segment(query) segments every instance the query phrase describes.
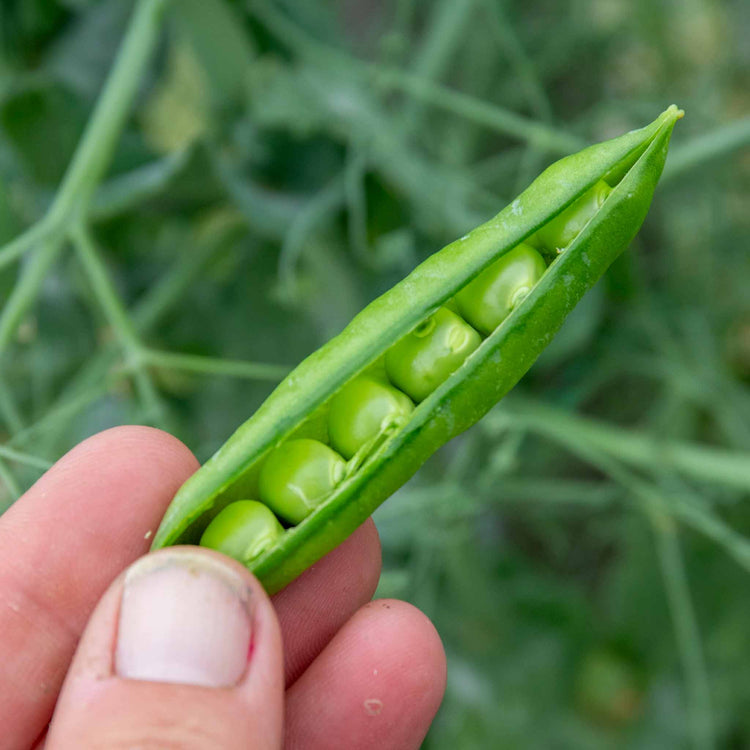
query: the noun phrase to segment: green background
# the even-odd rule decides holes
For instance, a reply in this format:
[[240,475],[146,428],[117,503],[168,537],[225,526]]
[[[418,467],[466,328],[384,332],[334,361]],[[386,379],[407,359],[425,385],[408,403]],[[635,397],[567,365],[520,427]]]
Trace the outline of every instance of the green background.
[[[182,0],[167,8],[161,33],[123,127],[112,130],[116,148],[102,180],[88,175],[93,197],[84,207],[93,242],[83,249],[62,241],[42,274],[33,264],[55,238],[0,252],[0,504],[4,508],[54,460],[81,439],[112,425],[144,421],[175,432],[203,461],[248,417],[288,369],[341,329],[355,313],[440,247],[496,213],[556,157],[647,123],[673,101],[685,109],[651,212],[631,248],[581,304],[525,380],[483,422],[447,446],[376,514],[385,552],[380,594],[411,600],[434,620],[449,653],[449,690],[425,748],[744,748],[750,746],[750,541],[750,249],[750,86],[750,18],[746,3],[702,0],[525,0],[387,0],[367,2]],[[0,242],[8,242],[46,216],[109,71],[133,9],[130,0],[5,0],[0,9]]]

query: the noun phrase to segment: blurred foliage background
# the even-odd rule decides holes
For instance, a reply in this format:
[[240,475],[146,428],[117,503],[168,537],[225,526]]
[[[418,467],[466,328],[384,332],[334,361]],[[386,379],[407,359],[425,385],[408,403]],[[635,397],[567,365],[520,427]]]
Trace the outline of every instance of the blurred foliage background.
[[651,212],[635,243],[580,306],[522,384],[486,420],[446,447],[376,514],[385,549],[381,594],[412,600],[435,621],[449,653],[449,689],[426,748],[750,748],[750,542],[750,233],[749,5],[738,0],[380,0],[179,0],[141,0],[140,9],[156,23],[153,41],[140,29],[119,67],[137,80],[131,105],[122,79],[112,87],[128,117],[102,119],[82,179],[65,175],[134,11],[132,0],[2,0],[0,18],[0,243],[0,342],[0,508],[5,507],[67,449],[99,429],[142,421],[173,431],[204,461],[263,399],[288,369],[342,328],[355,313],[438,248],[498,211],[554,158],[648,122],[673,101],[685,109]]

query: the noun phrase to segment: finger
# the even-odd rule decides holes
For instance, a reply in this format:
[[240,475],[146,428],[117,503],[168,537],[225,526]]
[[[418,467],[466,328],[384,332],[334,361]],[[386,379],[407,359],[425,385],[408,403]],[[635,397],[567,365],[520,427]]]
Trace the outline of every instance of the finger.
[[285,649],[285,670],[287,686],[291,685],[324,648],[340,628],[360,607],[371,599],[377,586],[381,568],[381,551],[378,533],[372,520],[368,520],[345,541],[273,598],[281,626]]
[[331,738],[336,738],[336,746],[365,750],[385,748],[418,749],[442,700],[445,687],[446,672],[445,655],[439,637],[428,619],[411,605],[393,600],[379,600],[365,606],[350,620],[287,693],[287,717],[285,747],[289,749],[321,750],[331,747]]
[[98,606],[85,631],[59,699],[44,750],[68,750],[104,747],[176,747],[194,750],[246,748],[269,750],[281,747],[283,708],[283,672],[281,638],[273,607],[259,583],[242,566],[221,555],[197,548],[179,547],[143,557],[112,585]]
[[197,463],[185,445],[165,433],[147,427],[124,427],[106,431],[82,443],[59,461],[0,519],[0,696],[0,721],[5,748],[28,748],[46,726],[77,642],[94,605],[113,579],[149,547],[148,532],[153,531],[179,485],[195,470]]

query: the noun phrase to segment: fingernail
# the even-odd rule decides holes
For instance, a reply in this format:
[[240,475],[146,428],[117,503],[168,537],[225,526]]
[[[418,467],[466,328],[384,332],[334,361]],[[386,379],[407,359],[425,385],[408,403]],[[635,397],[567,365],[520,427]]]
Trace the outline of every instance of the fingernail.
[[238,684],[246,669],[251,637],[251,614],[248,588],[239,575],[214,558],[183,549],[144,557],[131,567],[125,577],[115,654],[115,671],[119,676],[130,679],[214,687],[228,687]]

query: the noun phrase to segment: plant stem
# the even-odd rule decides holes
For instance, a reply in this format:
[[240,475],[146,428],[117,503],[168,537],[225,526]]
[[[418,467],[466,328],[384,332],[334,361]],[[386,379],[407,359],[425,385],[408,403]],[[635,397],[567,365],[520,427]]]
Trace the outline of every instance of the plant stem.
[[126,173],[115,176],[100,185],[92,199],[88,218],[93,222],[104,220],[124,213],[140,205],[162,192],[187,164],[191,155],[190,150],[182,150],[169,154],[158,160],[134,168]]
[[157,392],[143,364],[142,355],[143,348],[130,318],[121,300],[104,267],[89,231],[82,223],[74,228],[72,237],[77,253],[91,284],[94,294],[117,337],[124,351],[126,363],[134,369],[135,383],[150,418],[159,419],[163,413]]
[[695,137],[683,145],[675,147],[667,160],[662,180],[670,180],[697,166],[733,152],[750,143],[750,116],[729,123],[711,132]]
[[3,462],[0,462],[0,480],[5,485],[10,497],[10,502],[0,502],[0,514],[21,495],[21,490],[12,474],[7,468]]
[[42,284],[57,257],[71,226],[82,219],[95,190],[107,167],[135,96],[143,73],[156,47],[162,14],[168,0],[139,0],[112,70],[51,207],[43,220],[0,251],[0,265],[14,259],[35,242],[44,240],[22,272],[0,316],[0,358],[10,342],[18,326],[36,299]]
[[[223,232],[213,232],[210,239],[198,244],[196,250],[177,258],[162,279],[138,300],[131,312],[132,321],[140,337],[146,334],[182,297],[191,284],[195,282],[206,265],[220,250],[225,236]],[[69,382],[57,398],[50,411],[53,418],[49,423],[43,419],[13,437],[12,444],[25,443],[44,430],[49,429],[87,407],[90,403],[107,394],[106,383],[117,364],[119,352],[115,342],[110,342],[89,361]],[[116,374],[122,376],[122,369]]]
[[539,149],[552,153],[567,154],[578,150],[587,144],[578,138],[547,125],[518,115],[513,112],[435,83],[419,75],[415,75],[396,69],[362,61],[328,46],[311,37],[266,0],[250,0],[251,11],[278,39],[295,53],[306,57],[319,64],[335,66],[369,82],[374,81],[383,88],[401,90],[424,102],[458,115],[495,131],[535,145]]
[[19,431],[23,428],[23,420],[16,403],[13,395],[6,385],[5,381],[0,376],[0,418],[2,418],[10,432],[15,433]]
[[45,242],[49,237],[58,227],[48,217],[35,223],[0,249],[0,269],[14,262],[37,244]]
[[[451,0],[437,0],[430,16],[428,27],[422,35],[422,40],[411,66],[412,73],[418,78],[424,81],[440,81],[465,37],[470,20],[475,11],[475,0],[465,0],[458,2]],[[417,130],[423,117],[423,101],[416,97],[407,103],[404,109],[402,126],[405,132],[411,133]]]
[[641,480],[621,465],[618,460],[602,451],[602,447],[595,441],[585,439],[580,442],[580,435],[573,436],[567,435],[563,440],[572,450],[620,484],[638,500],[650,522],[656,537],[657,552],[661,567],[678,650],[683,668],[688,696],[688,714],[691,720],[693,745],[698,750],[709,750],[714,747],[710,694],[706,669],[695,613],[676,535],[676,529],[670,514],[674,508],[653,485]]
[[46,434],[53,430],[61,430],[63,426],[68,424],[70,420],[99,398],[103,397],[107,392],[110,384],[108,381],[103,383],[100,382],[79,393],[57,404],[40,419],[24,428],[20,433],[14,434],[9,443],[13,445],[26,444],[39,435]]
[[[636,484],[631,474],[620,467],[620,462],[628,463],[631,456],[619,452],[619,442],[603,441],[599,431],[580,430],[578,425],[571,428],[570,423],[554,423],[558,416],[555,411],[544,407],[547,419],[542,421],[529,420],[513,412],[513,427],[521,425],[562,445],[580,458],[609,475],[632,492],[643,494],[642,483]],[[684,523],[721,546],[744,570],[750,572],[750,542],[727,525],[708,509],[698,502],[685,500],[686,490],[678,497],[670,498],[669,511]],[[682,446],[689,452],[708,450],[692,446]],[[493,414],[484,419],[493,429]],[[645,465],[645,468],[659,469],[659,473],[663,473],[664,466],[657,467]],[[732,456],[733,460],[746,463],[746,459]],[[721,476],[712,476],[713,481],[721,483]],[[626,436],[635,440],[645,436]],[[498,419],[494,427],[501,426],[502,422]],[[599,427],[612,432],[615,428],[607,428]],[[579,418],[570,417],[574,421],[581,421]]]
[[329,182],[297,215],[289,227],[284,239],[279,256],[279,279],[282,289],[287,290],[291,289],[295,282],[297,262],[315,227],[329,218],[341,207],[345,200],[345,170],[333,177]]
[[710,690],[697,622],[676,531],[673,525],[666,526],[654,524],[658,555],[678,647],[683,667],[688,695],[688,708],[687,713],[692,729],[692,743],[696,750],[709,750],[714,747],[711,711]]
[[35,301],[41,286],[49,270],[53,265],[64,242],[63,235],[53,237],[47,237],[45,242],[37,249],[21,272],[20,276],[0,314],[0,362],[6,348],[10,343],[18,327]]
[[152,366],[203,374],[228,376],[246,379],[278,382],[288,374],[290,368],[280,365],[242,361],[236,361],[204,356],[184,354],[147,349],[142,351],[141,360]]
[[505,3],[494,0],[482,0],[482,10],[489,16],[490,24],[489,29],[501,44],[514,69],[518,81],[525,91],[526,98],[530,106],[541,120],[549,122],[552,118],[552,107],[542,82],[539,78],[534,64],[524,47],[507,15],[504,7]]
[[492,429],[493,422],[501,426],[510,419],[515,426],[522,426],[537,433],[546,435],[556,440],[573,441],[596,445],[600,450],[617,457],[624,462],[641,468],[652,469],[667,466],[693,479],[721,484],[746,491],[750,490],[750,456],[744,453],[726,451],[720,449],[661,439],[656,436],[634,431],[629,431],[589,419],[569,414],[561,410],[512,398],[507,408],[497,412],[497,421],[490,415],[486,425]]
[[19,451],[0,444],[0,457],[12,461],[36,468],[41,469],[45,471],[51,467],[52,463],[42,458]]
[[374,70],[376,82],[386,88],[396,88],[407,92],[413,96],[437,107],[458,115],[496,132],[515,138],[547,153],[566,155],[585,147],[586,142],[575,136],[557,130],[540,122],[534,121],[503,108],[449,88],[401,71],[390,69]]
[[147,67],[156,48],[161,27],[162,15],[168,0],[138,0],[136,7],[109,77],[67,171],[50,211],[51,215],[69,217],[77,211],[84,211],[107,168]]
[[365,176],[368,163],[364,150],[352,143],[349,147],[344,172],[344,188],[347,211],[347,236],[353,252],[363,264],[367,264],[370,259],[368,250],[367,205],[365,186]]

